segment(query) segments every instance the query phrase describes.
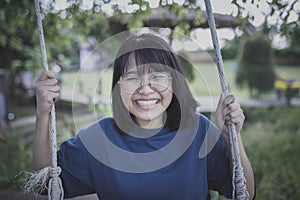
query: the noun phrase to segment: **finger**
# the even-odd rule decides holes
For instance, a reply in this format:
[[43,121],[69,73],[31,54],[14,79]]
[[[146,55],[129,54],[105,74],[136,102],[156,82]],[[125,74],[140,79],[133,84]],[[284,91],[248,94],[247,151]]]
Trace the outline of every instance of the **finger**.
[[232,119],[227,119],[229,120],[225,120],[226,125],[229,125],[234,123],[230,120]]
[[54,98],[54,103],[57,103],[59,99],[59,93],[56,93],[56,94]]
[[35,92],[40,95],[44,96],[44,97],[49,95],[49,93],[54,92],[58,92],[61,90],[56,86],[50,86],[39,84],[37,84],[35,88]]
[[224,104],[222,105],[227,106],[230,104],[235,102],[235,98],[234,95],[230,94],[226,96],[224,100]]
[[239,104],[235,103],[229,105],[225,108],[226,110],[226,116],[235,116],[240,113],[240,114],[244,112],[243,111],[240,106]]
[[54,86],[58,85],[58,81],[55,79],[49,79],[42,81],[42,84],[46,86]]
[[235,104],[237,105],[231,105],[227,107],[228,109],[228,113],[227,111],[226,116],[236,117],[237,116],[243,114],[243,110],[241,109],[239,104]]
[[50,86],[49,91],[56,93],[59,93],[60,91],[60,87],[56,85],[56,86],[51,87]]
[[60,87],[56,85],[54,86],[43,86],[42,85],[41,90],[43,90],[50,93],[59,93],[60,91]]
[[36,84],[36,88],[41,88],[47,86],[52,87],[54,86],[58,86],[58,81],[55,79],[46,79],[48,80],[38,81]]
[[43,80],[52,79],[54,78],[54,73],[51,71],[43,71],[40,76],[38,80],[43,81]]
[[53,102],[57,101],[58,97],[59,97],[59,93],[49,93],[47,97],[46,96],[46,100],[47,102],[52,104]]
[[240,109],[240,104],[235,102],[233,102],[227,105],[227,107],[228,107],[230,111],[234,111]]
[[244,122],[245,116],[243,115],[239,115],[236,117],[234,117],[230,119],[230,122],[236,124],[242,124]]
[[238,110],[237,110],[233,112],[232,112],[229,114],[231,118],[235,118],[239,116],[242,116],[243,115],[243,111],[240,109]]
[[217,108],[221,109],[223,107],[224,103],[223,103],[225,98],[225,94],[223,93],[221,93],[220,96],[219,101],[217,105]]
[[50,95],[50,97],[54,95],[54,93],[58,93],[59,95],[60,89],[58,86],[47,86],[41,85],[43,86],[39,86],[36,90],[37,94],[38,95],[44,99],[47,99]]

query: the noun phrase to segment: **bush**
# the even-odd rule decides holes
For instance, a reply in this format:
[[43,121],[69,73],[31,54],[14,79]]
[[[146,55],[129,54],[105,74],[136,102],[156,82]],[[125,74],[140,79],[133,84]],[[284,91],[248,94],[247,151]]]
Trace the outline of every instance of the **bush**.
[[238,68],[236,76],[236,81],[237,85],[242,87],[245,86],[249,88],[251,96],[259,96],[263,93],[273,90],[273,84],[275,80],[276,76],[273,68],[272,51],[271,44],[268,38],[262,34],[258,34],[245,39],[242,43],[240,53],[238,57]]
[[300,65],[300,59],[299,61],[300,53],[300,52],[294,51],[294,50],[290,48],[285,48],[287,49],[278,49],[274,50],[274,52],[276,60],[276,64],[281,65],[291,65],[296,66]]
[[193,68],[195,67],[188,61],[191,59],[189,59],[187,54],[183,52],[179,52],[179,54],[177,56],[178,60],[181,65],[183,69],[183,72],[188,81],[191,82],[193,81],[195,77]]
[[19,189],[23,182],[16,177],[20,173],[24,171],[31,171],[32,165],[32,149],[30,145],[26,144],[27,143],[24,139],[24,136],[21,129],[18,133],[11,133],[5,132],[1,134],[0,143],[0,148],[1,154],[0,161],[1,159],[0,170],[0,189],[8,189],[6,188],[15,189]]
[[239,44],[241,39],[241,37],[235,37],[235,38],[231,40],[227,40],[225,43],[225,45],[221,50],[223,59],[225,60],[226,59],[236,59],[239,48]]
[[291,200],[296,199],[300,196],[300,182],[296,174],[300,171],[300,162],[298,154],[300,150],[300,140],[298,139],[300,135],[300,127],[299,123],[300,111],[299,107],[294,108],[282,107],[268,109],[264,108],[254,109],[244,109],[247,120],[244,129],[243,139],[247,153],[255,171],[257,187],[257,199],[265,199],[276,200],[287,199]]

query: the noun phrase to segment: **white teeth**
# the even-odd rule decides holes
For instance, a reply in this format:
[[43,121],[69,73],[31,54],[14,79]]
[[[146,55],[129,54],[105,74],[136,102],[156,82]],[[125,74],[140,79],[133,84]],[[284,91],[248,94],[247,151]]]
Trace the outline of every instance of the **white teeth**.
[[158,100],[139,100],[138,99],[137,104],[143,106],[148,106],[156,104]]

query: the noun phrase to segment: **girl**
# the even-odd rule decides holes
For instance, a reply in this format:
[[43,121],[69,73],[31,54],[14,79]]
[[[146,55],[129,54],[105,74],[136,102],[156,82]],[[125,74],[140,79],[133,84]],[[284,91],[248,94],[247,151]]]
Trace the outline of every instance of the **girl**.
[[[77,136],[66,141],[62,144],[57,154],[58,158],[58,164],[62,169],[61,177],[66,198],[96,193],[99,199],[158,200],[162,199],[183,200],[210,199],[209,190],[215,190],[230,199],[232,194],[229,139],[227,125],[231,123],[235,124],[239,145],[241,160],[247,184],[247,189],[252,200],[254,193],[254,177],[251,165],[244,150],[240,134],[241,129],[245,118],[242,110],[232,95],[226,97],[222,93],[216,111],[216,126],[204,116],[195,112],[197,104],[190,91],[182,71],[181,65],[167,43],[159,37],[151,34],[144,34],[139,36],[133,36],[125,41],[118,53],[114,62],[114,67],[112,87],[112,101],[113,117],[104,118],[81,130]],[[49,136],[49,115],[53,101],[57,101],[60,90],[51,70],[42,73],[36,83],[37,103],[37,119],[33,163],[34,169],[38,170],[51,164],[51,160]]]

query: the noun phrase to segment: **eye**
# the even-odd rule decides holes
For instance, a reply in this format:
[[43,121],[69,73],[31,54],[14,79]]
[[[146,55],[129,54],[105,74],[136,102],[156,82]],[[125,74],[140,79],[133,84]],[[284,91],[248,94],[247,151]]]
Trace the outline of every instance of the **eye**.
[[152,77],[150,78],[157,80],[164,79],[168,79],[168,75],[166,74],[161,73],[157,74],[152,75]]
[[128,82],[139,82],[140,78],[138,77],[132,77],[134,76],[130,77],[131,76],[127,77],[124,79],[124,80]]

